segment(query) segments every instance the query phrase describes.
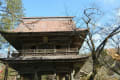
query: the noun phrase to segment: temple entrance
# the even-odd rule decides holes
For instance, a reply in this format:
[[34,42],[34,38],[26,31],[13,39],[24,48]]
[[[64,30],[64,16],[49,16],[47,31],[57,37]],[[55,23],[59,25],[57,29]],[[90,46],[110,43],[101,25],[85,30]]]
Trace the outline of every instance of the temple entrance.
[[20,80],[72,80],[71,75],[72,74],[49,74],[45,75],[44,73],[44,75],[40,75],[35,73],[34,75],[26,75],[22,76],[22,74]]
[[41,76],[41,80],[56,80],[56,75],[54,74],[52,75],[43,75]]
[[[12,55],[11,54],[9,58],[2,58],[1,60],[10,67],[16,70],[20,75],[20,80],[71,80],[74,78],[71,78],[71,74],[75,68],[75,67],[77,63],[81,65],[83,65],[86,60],[87,59],[90,57],[86,56],[80,56],[79,53],[79,49],[80,49],[87,34],[89,30],[87,29],[81,29],[76,27],[74,23],[74,21],[72,21],[73,17],[60,17],[56,16],[58,17],[38,17],[22,18],[23,22],[25,22],[24,24],[22,23],[15,29],[11,31],[2,31],[0,32],[3,37],[5,37],[6,40],[10,42],[10,43],[16,50],[12,52],[10,51]],[[34,28],[30,30],[24,25],[28,23],[32,23],[34,26]],[[43,23],[48,27],[44,28],[43,27]],[[73,24],[68,24],[69,21],[73,22],[71,23]],[[71,28],[72,25],[75,28]],[[5,80],[7,78],[3,79]],[[32,26],[27,26],[30,27]],[[37,23],[36,21],[37,19]],[[81,38],[82,36],[82,40]]]
[[[34,80],[71,80],[71,74],[48,74],[50,75],[45,75],[37,76],[39,77],[35,79],[34,77]],[[36,77],[36,76],[35,75],[35,77]]]

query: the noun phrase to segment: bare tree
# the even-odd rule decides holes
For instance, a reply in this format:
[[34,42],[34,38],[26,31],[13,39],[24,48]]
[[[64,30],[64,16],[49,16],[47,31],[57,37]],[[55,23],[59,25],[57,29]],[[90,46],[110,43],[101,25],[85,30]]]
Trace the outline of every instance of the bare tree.
[[100,55],[102,52],[108,40],[109,39],[120,32],[120,26],[119,26],[114,29],[112,29],[112,31],[105,36],[104,35],[104,39],[103,37],[99,42],[99,44],[96,44],[95,37],[96,36],[98,35],[101,36],[99,33],[99,32],[104,30],[105,28],[106,27],[99,26],[96,24],[100,17],[97,16],[100,16],[100,12],[99,9],[95,8],[88,8],[84,10],[84,17],[82,17],[82,19],[84,22],[86,26],[89,30],[88,35],[85,41],[86,41],[87,44],[92,56],[93,66],[92,74],[90,75],[89,80],[94,80],[95,76],[97,73],[97,69],[99,66],[97,65],[101,63],[100,62],[98,59],[100,56]]

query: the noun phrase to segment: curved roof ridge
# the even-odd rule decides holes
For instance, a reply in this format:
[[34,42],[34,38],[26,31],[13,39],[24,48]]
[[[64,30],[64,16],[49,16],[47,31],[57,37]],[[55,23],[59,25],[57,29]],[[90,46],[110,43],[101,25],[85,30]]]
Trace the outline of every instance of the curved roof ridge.
[[45,18],[43,19],[52,18],[74,18],[76,16],[48,16],[46,17],[22,17],[22,19],[42,19]]

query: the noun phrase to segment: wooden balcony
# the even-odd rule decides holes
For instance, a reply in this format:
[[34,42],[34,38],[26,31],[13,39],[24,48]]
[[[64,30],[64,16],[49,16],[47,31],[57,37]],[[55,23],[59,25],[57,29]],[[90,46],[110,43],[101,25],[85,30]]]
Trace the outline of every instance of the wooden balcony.
[[69,49],[30,49],[15,51],[13,51],[12,56],[14,57],[19,55],[20,56],[46,56],[50,55],[48,56],[59,55],[77,55],[79,52],[78,48],[71,48]]

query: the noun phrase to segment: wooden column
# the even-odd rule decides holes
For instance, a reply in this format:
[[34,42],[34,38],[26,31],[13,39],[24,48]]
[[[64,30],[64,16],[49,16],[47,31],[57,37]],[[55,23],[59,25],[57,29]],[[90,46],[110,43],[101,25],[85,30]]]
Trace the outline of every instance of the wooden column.
[[66,74],[65,76],[65,80],[70,80],[70,78],[69,74]]
[[34,80],[38,80],[38,76],[36,71],[34,74]]
[[70,74],[70,80],[72,80],[72,74],[70,72],[69,76]]
[[57,80],[65,80],[65,75],[61,73],[59,74],[57,74],[56,77]]
[[36,71],[34,75],[34,80],[38,80],[38,76]]
[[41,75],[40,73],[38,78],[40,79],[38,80],[41,80]]
[[59,80],[59,76],[60,75],[56,74],[56,80]]
[[20,80],[24,80],[24,77],[22,76],[20,76]]

